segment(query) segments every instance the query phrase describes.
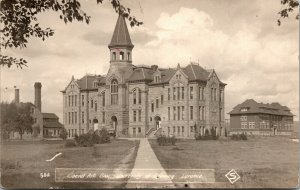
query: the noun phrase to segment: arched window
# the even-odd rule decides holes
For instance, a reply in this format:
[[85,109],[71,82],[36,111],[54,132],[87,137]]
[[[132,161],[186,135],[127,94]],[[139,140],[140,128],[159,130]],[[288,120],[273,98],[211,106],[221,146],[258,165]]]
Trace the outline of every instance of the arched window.
[[128,52],[127,55],[127,61],[130,61],[130,52]]
[[118,104],[118,83],[116,79],[113,79],[111,82],[111,104]]
[[121,51],[119,55],[120,55],[119,60],[124,60],[124,52]]
[[137,100],[137,95],[136,90],[134,90],[133,95],[133,104],[136,104]]
[[116,52],[113,52],[112,55],[112,60],[116,60]]

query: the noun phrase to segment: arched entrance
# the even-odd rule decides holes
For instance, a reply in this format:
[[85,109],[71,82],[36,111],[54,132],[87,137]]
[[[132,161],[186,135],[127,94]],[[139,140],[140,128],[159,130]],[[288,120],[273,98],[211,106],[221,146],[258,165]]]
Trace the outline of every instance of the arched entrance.
[[98,120],[97,119],[93,119],[93,128],[94,132],[96,130],[98,130]]
[[115,133],[114,131],[114,135],[116,135],[117,129],[117,117],[115,116],[113,116],[111,117],[112,129],[114,129]]
[[160,128],[161,126],[161,118],[158,116],[157,116],[154,118],[155,122],[155,128],[156,130]]

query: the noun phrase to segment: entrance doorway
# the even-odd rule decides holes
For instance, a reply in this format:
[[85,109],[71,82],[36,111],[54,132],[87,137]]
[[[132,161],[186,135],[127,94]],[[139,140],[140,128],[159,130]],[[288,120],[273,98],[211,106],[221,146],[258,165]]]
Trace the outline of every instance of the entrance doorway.
[[155,128],[156,130],[160,128],[161,126],[160,127],[161,123],[161,118],[158,116],[156,116],[154,120],[155,120]]
[[114,137],[116,135],[117,129],[117,117],[115,116],[113,116],[111,117],[112,127],[115,132],[114,133]]
[[93,119],[93,129],[94,131],[98,130],[98,120],[97,119]]

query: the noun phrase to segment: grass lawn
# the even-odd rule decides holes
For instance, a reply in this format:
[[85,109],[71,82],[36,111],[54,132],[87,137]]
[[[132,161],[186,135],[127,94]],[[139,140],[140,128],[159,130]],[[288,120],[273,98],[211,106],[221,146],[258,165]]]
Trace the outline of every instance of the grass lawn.
[[[123,168],[132,169],[133,167],[139,142],[138,141],[120,140],[112,140],[111,143],[97,145],[94,147],[80,147],[64,148],[62,141],[45,141],[25,142],[27,141],[5,142],[1,147],[1,164],[2,168],[1,175],[1,184],[6,188],[47,188],[51,187],[70,188],[78,187],[85,188],[121,187],[125,186],[126,182],[121,184],[95,183],[55,183],[54,179],[55,173],[55,168],[108,168],[110,169],[119,168],[121,163]],[[63,154],[50,162],[45,162],[59,152]],[[49,172],[51,177],[42,178],[41,180],[40,173],[48,173]],[[127,157],[126,163],[124,163],[124,158]]]
[[[293,142],[289,139],[285,137],[276,137],[252,137],[245,141],[233,141],[228,139],[200,141],[192,140],[179,140],[175,146],[159,146],[155,140],[151,140],[150,143],[163,168],[168,169],[215,169],[215,181],[218,183],[208,184],[188,184],[189,186],[202,187],[213,187],[238,188],[281,187],[298,187],[299,155],[299,143]],[[241,179],[232,185],[229,182],[225,177],[225,173],[234,168],[241,177]],[[173,180],[177,186],[182,186],[182,184],[178,184]]]

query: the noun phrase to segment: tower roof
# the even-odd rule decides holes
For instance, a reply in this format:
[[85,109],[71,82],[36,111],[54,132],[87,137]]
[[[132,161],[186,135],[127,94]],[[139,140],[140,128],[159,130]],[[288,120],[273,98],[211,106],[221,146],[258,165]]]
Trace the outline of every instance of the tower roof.
[[117,21],[112,38],[110,43],[108,47],[110,48],[113,47],[129,47],[133,48],[134,45],[132,44],[128,30],[126,23],[125,18],[120,14]]

